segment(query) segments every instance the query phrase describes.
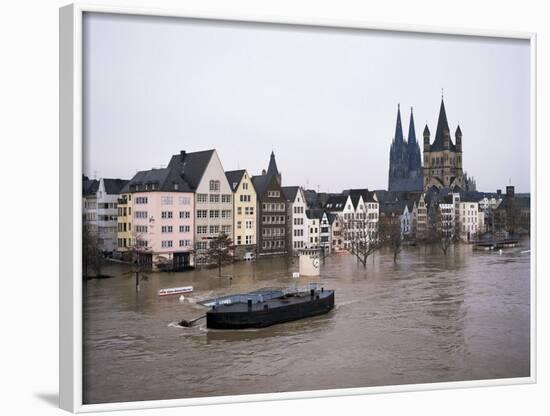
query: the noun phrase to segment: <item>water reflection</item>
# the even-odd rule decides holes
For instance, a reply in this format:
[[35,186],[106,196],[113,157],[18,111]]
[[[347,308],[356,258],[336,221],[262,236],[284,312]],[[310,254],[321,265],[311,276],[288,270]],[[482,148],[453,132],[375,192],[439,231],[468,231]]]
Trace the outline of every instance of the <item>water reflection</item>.
[[[525,246],[501,254],[472,252],[470,246],[458,246],[443,257],[437,249],[415,247],[405,248],[394,265],[392,253],[380,251],[370,259],[366,270],[350,256],[331,256],[321,271],[324,286],[336,289],[336,308],[326,315],[255,330],[237,331],[207,330],[203,320],[194,328],[182,328],[175,324],[181,319],[201,316],[205,309],[196,302],[221,295],[270,287],[306,284],[315,279],[291,278],[298,265],[277,257],[252,263],[240,263],[224,269],[222,278],[217,277],[217,269],[178,273],[153,273],[137,295],[132,280],[122,276],[124,268],[112,265],[107,271],[115,278],[86,282],[84,296],[84,386],[86,403],[161,399],[302,390],[522,376],[529,376],[529,254],[521,253]],[[159,288],[192,285],[196,290],[179,303],[178,297],[157,297]]]

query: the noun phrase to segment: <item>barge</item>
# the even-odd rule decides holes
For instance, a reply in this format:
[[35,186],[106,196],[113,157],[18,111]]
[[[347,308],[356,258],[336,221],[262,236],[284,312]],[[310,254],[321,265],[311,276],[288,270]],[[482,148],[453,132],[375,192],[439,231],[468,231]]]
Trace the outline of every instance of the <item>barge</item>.
[[325,289],[316,284],[312,284],[304,289],[265,289],[245,294],[232,295],[204,302],[203,305],[212,307],[206,314],[206,327],[213,329],[234,329],[259,328],[327,313],[334,308],[335,291]]

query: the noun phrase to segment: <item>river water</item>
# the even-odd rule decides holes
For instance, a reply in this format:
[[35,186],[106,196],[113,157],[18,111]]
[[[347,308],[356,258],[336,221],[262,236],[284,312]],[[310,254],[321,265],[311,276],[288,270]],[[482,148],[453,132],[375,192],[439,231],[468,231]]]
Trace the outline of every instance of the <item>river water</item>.
[[[206,329],[204,319],[193,328],[180,328],[175,322],[202,315],[204,308],[193,302],[225,294],[248,291],[265,287],[282,287],[307,284],[311,279],[289,277],[298,265],[282,258],[262,259],[255,263],[240,263],[224,268],[222,278],[217,277],[217,269],[177,273],[151,273],[148,281],[142,282],[139,294],[135,292],[134,280],[123,275],[123,265],[109,266],[105,272],[116,277],[85,282],[84,295],[84,403],[169,399],[243,394],[517,377],[530,376],[530,254],[522,252],[530,247],[527,240],[520,247],[499,252],[476,252],[468,245],[457,245],[444,257],[437,248],[413,247],[403,249],[396,265],[389,251],[378,251],[369,262],[366,270],[349,255],[330,256],[322,267],[321,280],[326,288],[336,290],[336,308],[329,314],[256,330],[224,331]],[[178,296],[157,297],[158,289],[192,284],[196,290],[180,302]]]

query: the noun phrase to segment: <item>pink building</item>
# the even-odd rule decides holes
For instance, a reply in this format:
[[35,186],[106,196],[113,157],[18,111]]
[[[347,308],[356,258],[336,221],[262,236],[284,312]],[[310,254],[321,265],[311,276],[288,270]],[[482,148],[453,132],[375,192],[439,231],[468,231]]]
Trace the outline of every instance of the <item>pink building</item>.
[[194,194],[187,183],[173,169],[165,168],[138,172],[129,183],[125,191],[132,193],[132,215],[133,225],[132,232],[135,244],[141,252],[142,260],[156,269],[164,267],[179,269],[184,269],[194,265],[193,253],[194,243]]

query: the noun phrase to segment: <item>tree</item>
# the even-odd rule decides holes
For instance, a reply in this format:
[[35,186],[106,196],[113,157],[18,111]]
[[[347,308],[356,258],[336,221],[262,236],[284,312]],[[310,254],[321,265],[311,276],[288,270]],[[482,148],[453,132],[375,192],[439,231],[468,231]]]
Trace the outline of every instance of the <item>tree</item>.
[[351,218],[341,222],[345,238],[349,244],[345,248],[349,253],[355,256],[358,262],[362,264],[365,269],[367,262],[369,256],[379,249],[382,245],[378,235],[378,231],[376,230],[367,231],[371,223],[367,220],[359,220]]
[[218,274],[221,278],[221,270],[224,265],[232,262],[234,258],[234,253],[235,247],[231,238],[225,233],[221,233],[216,237],[210,240],[210,244],[209,248],[206,253],[207,262],[211,264],[216,264],[218,267]]
[[145,255],[149,253],[149,250],[146,244],[146,240],[144,240],[141,234],[132,233],[127,251],[128,256],[128,260],[127,264],[131,266],[130,270],[124,273],[127,277],[135,277],[135,286],[136,292],[140,292],[140,281],[147,281],[150,277],[145,273],[149,268],[145,260]]
[[429,220],[429,233],[431,242],[437,244],[442,251],[444,255],[446,255],[451,245],[456,241],[457,235],[455,232],[455,227],[450,213],[442,213],[439,205],[434,205],[430,211]]
[[99,246],[99,239],[97,231],[86,219],[83,214],[82,223],[82,244],[83,266],[83,279],[87,279],[93,276],[98,277],[102,277],[102,271],[105,260],[102,252]]
[[380,219],[379,228],[379,238],[381,243],[388,246],[392,250],[394,263],[396,263],[398,254],[401,252],[402,246],[402,241],[401,224],[400,215],[394,212],[390,212]]

